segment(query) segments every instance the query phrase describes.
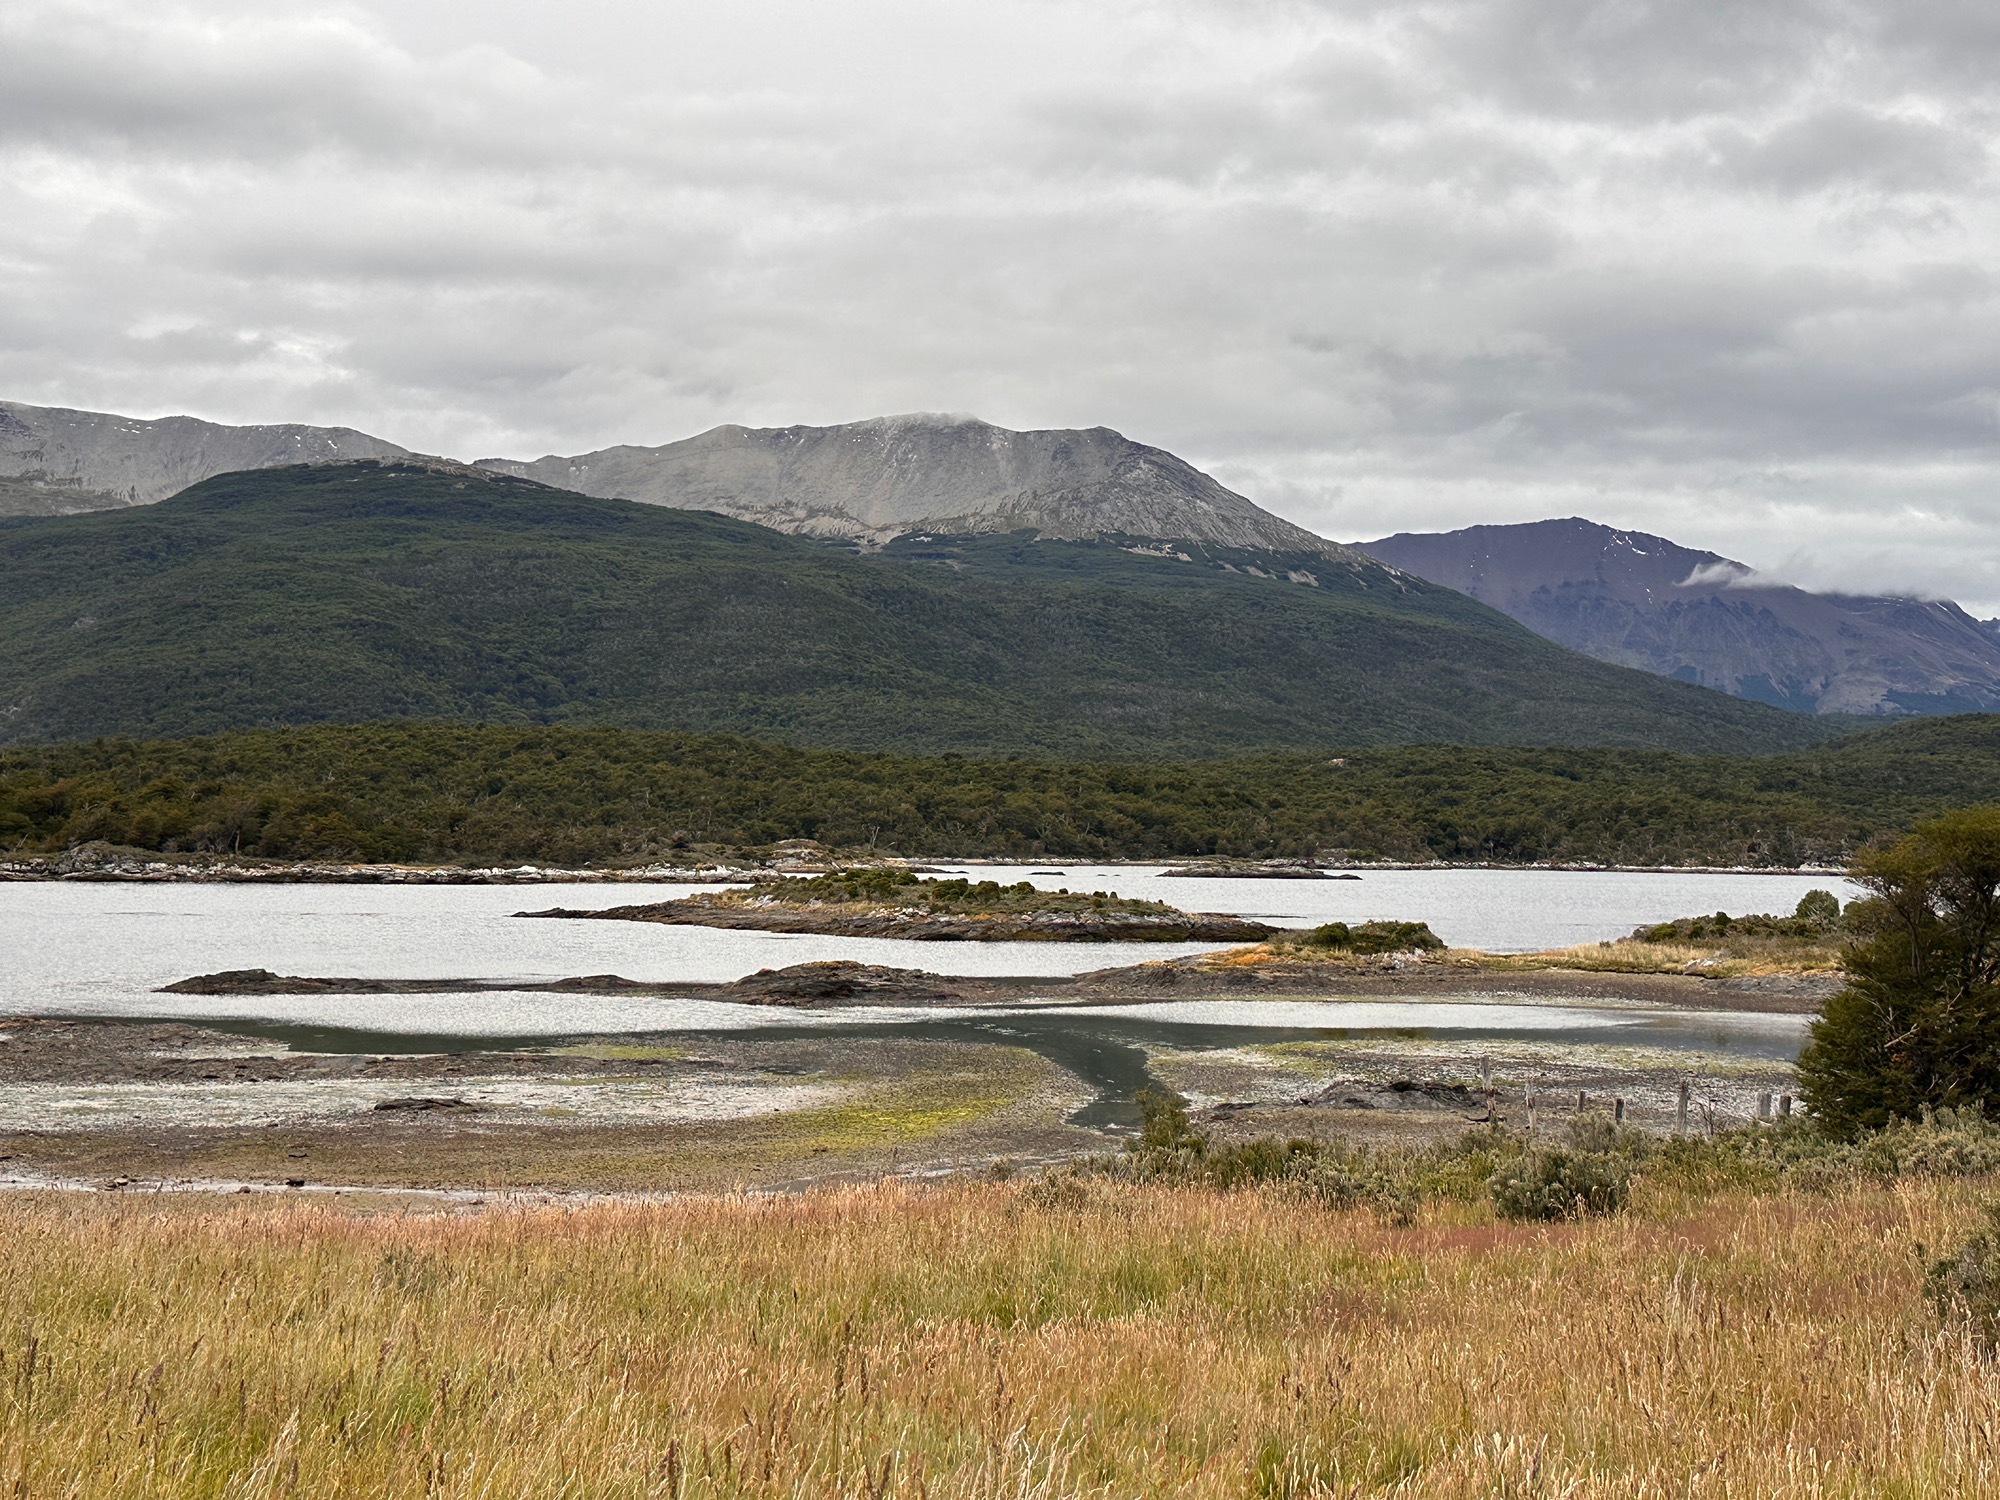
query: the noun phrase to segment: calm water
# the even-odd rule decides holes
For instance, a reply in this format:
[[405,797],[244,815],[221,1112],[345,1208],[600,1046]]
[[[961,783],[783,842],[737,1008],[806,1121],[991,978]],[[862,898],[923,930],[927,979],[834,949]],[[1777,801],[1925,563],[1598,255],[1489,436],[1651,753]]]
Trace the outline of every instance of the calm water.
[[1046,889],[1113,890],[1124,896],[1165,901],[1185,909],[1239,913],[1287,926],[1384,919],[1425,920],[1447,944],[1496,951],[1534,951],[1623,936],[1640,924],[1724,910],[1736,915],[1755,912],[1790,913],[1811,888],[1831,889],[1845,902],[1859,891],[1835,876],[1521,870],[1395,870],[1367,872],[1357,881],[1199,879],[1161,876],[1164,866],[1105,868],[1078,864],[952,866],[954,872],[1010,882],[1025,879]]
[[[481,887],[124,885],[56,882],[0,884],[0,1014],[143,1015],[246,1019],[382,1033],[482,1036],[768,1026],[796,1020],[761,1008],[616,997],[476,993],[428,996],[202,997],[157,995],[158,986],[198,973],[254,966],[291,974],[528,980],[605,972],[654,981],[724,982],[766,968],[836,957],[962,975],[1059,975],[1203,951],[1206,945],[924,943],[765,934],[643,924],[517,920],[512,913],[555,905],[589,908],[665,899],[692,888],[620,885]],[[1642,923],[1698,912],[1788,911],[1814,885],[1854,894],[1832,877],[1517,871],[1385,871],[1352,882],[1161,879],[1160,868],[1049,866],[963,867],[976,876],[1161,899],[1192,909],[1238,912],[1289,925],[1386,917],[1426,920],[1450,944],[1519,951],[1617,936]],[[1341,1023],[1264,1011],[1228,1024],[1285,1025],[1359,1024],[1350,1004]],[[1454,1025],[1438,1006],[1391,1006],[1432,1026]],[[914,1016],[883,1010],[864,1019],[886,1024],[913,1023]],[[1531,1028],[1530,1008],[1509,1007],[1508,1026]],[[1370,1025],[1415,1024],[1386,1014]]]

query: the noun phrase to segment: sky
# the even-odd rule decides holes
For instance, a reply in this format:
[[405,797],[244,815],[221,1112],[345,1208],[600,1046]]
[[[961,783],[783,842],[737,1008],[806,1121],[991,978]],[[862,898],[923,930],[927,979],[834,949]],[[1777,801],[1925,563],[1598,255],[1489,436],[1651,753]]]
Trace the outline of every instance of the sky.
[[968,412],[1009,427],[1108,426],[1180,454],[1277,513],[1339,540],[1576,514],[1715,550],[1805,587],[1940,595],[2000,615],[2000,252],[1994,149],[2000,125],[2000,8],[1985,0],[1428,0],[1384,4],[1275,0],[649,0],[164,3],[160,0],[9,0],[0,10],[0,397],[130,414],[352,426],[429,453],[525,457],[678,439],[717,424],[824,424],[908,411]]

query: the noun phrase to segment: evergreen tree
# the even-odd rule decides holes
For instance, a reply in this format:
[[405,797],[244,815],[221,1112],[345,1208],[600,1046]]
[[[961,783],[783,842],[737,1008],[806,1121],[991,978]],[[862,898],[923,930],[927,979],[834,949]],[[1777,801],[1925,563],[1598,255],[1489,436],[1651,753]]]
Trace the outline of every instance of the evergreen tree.
[[1947,1107],[1987,1108],[2000,1102],[2000,806],[1959,811],[1920,825],[1905,839],[1857,858],[1851,876],[1871,894],[1847,907],[1846,922],[1856,936],[1842,959],[1849,981],[1816,1022],[1799,1064],[1803,1096],[1828,1125],[1844,1134]]

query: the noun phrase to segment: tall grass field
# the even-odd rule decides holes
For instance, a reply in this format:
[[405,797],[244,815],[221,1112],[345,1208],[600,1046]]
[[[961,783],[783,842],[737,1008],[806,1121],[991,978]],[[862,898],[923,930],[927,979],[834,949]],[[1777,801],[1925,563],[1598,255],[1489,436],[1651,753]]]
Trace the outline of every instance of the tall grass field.
[[247,1496],[893,1496],[1918,1497],[2000,1494],[2000,1367],[1924,1301],[1924,1264],[1976,1220],[1984,1182],[1912,1180],[1693,1195],[1653,1191],[1617,1217],[1553,1225],[1499,1224],[1482,1205],[1429,1204],[1413,1225],[1273,1195],[1101,1181],[854,1186],[780,1197],[719,1196],[561,1208],[372,1212],[329,1199],[17,1194],[0,1205],[0,1496]]

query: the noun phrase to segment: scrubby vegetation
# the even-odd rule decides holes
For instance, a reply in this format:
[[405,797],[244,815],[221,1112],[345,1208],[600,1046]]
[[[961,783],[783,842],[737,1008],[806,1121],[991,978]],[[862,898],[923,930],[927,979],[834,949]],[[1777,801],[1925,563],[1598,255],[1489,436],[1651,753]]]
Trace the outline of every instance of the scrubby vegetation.
[[1978,1111],[1946,1111],[1847,1136],[1806,1115],[1719,1132],[1665,1137],[1615,1124],[1608,1116],[1575,1116],[1537,1137],[1498,1125],[1478,1125],[1442,1142],[1369,1148],[1341,1142],[1267,1137],[1220,1141],[1191,1123],[1183,1100],[1164,1090],[1146,1089],[1137,1096],[1142,1128],[1121,1155],[1085,1160],[1075,1173],[1221,1189],[1260,1187],[1338,1207],[1369,1206],[1399,1222],[1410,1222],[1424,1203],[1489,1203],[1501,1218],[1520,1221],[1561,1220],[1615,1212],[1625,1204],[1636,1180],[1668,1193],[1697,1195],[1726,1187],[1828,1191],[1858,1182],[1986,1176],[2000,1171],[2000,1125]]
[[1552,1148],[1526,1151],[1499,1166],[1489,1180],[1489,1191],[1497,1213],[1504,1218],[1517,1221],[1554,1221],[1615,1212],[1625,1203],[1634,1166],[1632,1154],[1606,1150]]
[[732,738],[613,730],[400,724],[348,725],[170,741],[111,740],[0,751],[0,847],[53,853],[94,839],[137,849],[267,857],[485,863],[631,863],[813,838],[836,848],[934,857],[1177,858],[1200,855],[1780,866],[1845,858],[1868,841],[1965,803],[2000,800],[2000,715],[1907,724],[1794,755],[1738,758],[1627,751],[1417,748],[1170,764],[967,759],[805,750]]
[[1817,943],[1836,936],[1840,931],[1841,906],[1831,892],[1815,890],[1801,898],[1793,915],[1748,914],[1735,916],[1719,911],[1710,916],[1684,918],[1639,928],[1632,934],[1635,940],[1652,943],[1764,943],[1794,939]]
[[1535,957],[1559,966],[1619,972],[1667,972],[1689,970],[1724,977],[1758,974],[1824,972],[1839,968],[1847,935],[1838,898],[1824,890],[1813,890],[1803,897],[1792,915],[1716,913],[1641,926],[1627,938]]
[[719,892],[701,899],[717,902],[863,904],[942,914],[1000,914],[1056,912],[1144,915],[1173,915],[1176,909],[1165,903],[1124,898],[1108,892],[1080,893],[1044,891],[1025,881],[1005,885],[991,880],[972,881],[965,878],[927,879],[901,867],[842,869],[818,876],[789,878],[741,891]]
[[1979,1350],[1991,1356],[2000,1350],[2000,1199],[1986,1204],[1984,1220],[1967,1235],[1954,1252],[1930,1263],[1924,1289],[1941,1321],[1948,1327],[1962,1328]]
[[1374,920],[1352,925],[1337,921],[1281,935],[1271,940],[1269,946],[1279,952],[1323,952],[1346,955],[1367,956],[1412,952],[1441,951],[1445,946],[1425,922]]

